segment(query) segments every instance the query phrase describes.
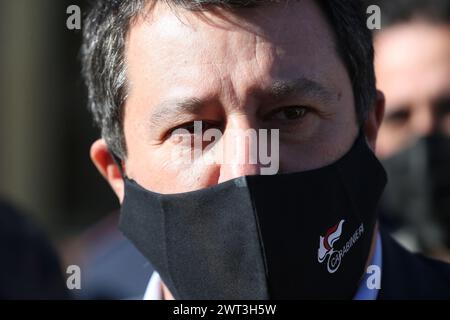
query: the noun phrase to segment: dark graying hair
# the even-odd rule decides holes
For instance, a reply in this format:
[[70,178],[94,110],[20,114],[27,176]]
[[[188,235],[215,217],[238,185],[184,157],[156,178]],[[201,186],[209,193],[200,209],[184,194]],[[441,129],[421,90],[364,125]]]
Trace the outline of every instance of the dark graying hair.
[[[83,74],[88,90],[89,108],[93,115],[95,123],[100,127],[102,135],[111,151],[121,159],[126,158],[126,146],[123,128],[123,106],[127,96],[127,89],[125,56],[125,45],[128,32],[132,23],[143,11],[150,0],[96,0],[85,20],[83,33],[84,39],[81,52],[82,56]],[[326,17],[335,34],[336,50],[346,67],[351,80],[355,97],[355,103],[358,120],[360,124],[364,122],[376,96],[375,77],[373,63],[373,54],[372,36],[366,25],[366,13],[360,0],[316,0]],[[236,9],[261,5],[271,1],[251,0],[163,0],[169,5],[182,7],[189,10],[206,10],[212,6],[218,6]]]

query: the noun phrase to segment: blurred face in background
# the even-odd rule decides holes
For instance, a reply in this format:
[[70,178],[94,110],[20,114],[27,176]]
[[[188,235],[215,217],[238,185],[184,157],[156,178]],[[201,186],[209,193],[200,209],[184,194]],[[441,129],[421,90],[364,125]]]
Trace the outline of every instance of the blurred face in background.
[[377,153],[382,158],[388,157],[410,146],[419,138],[438,133],[450,136],[450,25],[440,25],[417,21],[417,22],[401,24],[382,31],[375,37],[376,61],[376,69],[378,89],[384,92],[386,99],[386,111],[384,121],[381,127],[377,143]]

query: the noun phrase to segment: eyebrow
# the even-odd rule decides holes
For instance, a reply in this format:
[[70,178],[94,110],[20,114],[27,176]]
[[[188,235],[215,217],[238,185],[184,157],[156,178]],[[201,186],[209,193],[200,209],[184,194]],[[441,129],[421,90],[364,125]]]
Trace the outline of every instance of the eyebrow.
[[293,96],[299,96],[315,98],[324,103],[328,103],[334,100],[336,95],[330,90],[321,84],[313,80],[306,78],[302,77],[297,79],[291,80],[275,80],[268,90],[268,96],[274,101],[280,101],[285,100]]
[[205,102],[200,99],[193,97],[189,97],[185,98],[182,98],[167,100],[157,105],[154,112],[151,114],[150,121],[151,125],[158,126],[165,122],[175,122],[181,119],[183,115],[187,114],[196,115],[200,114],[205,104]]
[[[267,98],[274,103],[289,99],[294,96],[307,97],[316,99],[323,103],[328,103],[334,100],[336,95],[330,90],[321,84],[313,80],[303,77],[298,79],[288,80],[276,80],[267,88],[259,89],[258,95],[263,98]],[[167,100],[157,105],[154,111],[151,115],[150,120],[151,125],[155,126],[159,126],[163,123],[176,122],[182,120],[184,115],[198,115],[202,113],[207,102],[201,99],[194,97],[180,98]]]

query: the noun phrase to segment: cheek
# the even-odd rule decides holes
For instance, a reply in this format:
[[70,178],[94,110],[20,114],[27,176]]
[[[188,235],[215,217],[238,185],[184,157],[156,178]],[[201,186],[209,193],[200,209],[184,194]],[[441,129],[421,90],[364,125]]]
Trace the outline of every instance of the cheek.
[[127,168],[130,177],[134,179],[145,188],[158,193],[178,193],[192,191],[204,188],[217,183],[219,169],[213,165],[206,165],[199,161],[189,161],[189,157],[183,157],[187,154],[179,155],[179,149],[170,148],[168,144],[155,146],[150,146],[143,143],[139,144],[135,143],[133,148],[129,148],[129,156],[127,162]]
[[351,99],[344,99],[342,101],[329,118],[315,118],[312,126],[308,128],[308,135],[304,131],[293,133],[299,136],[295,139],[285,139],[281,138],[280,145],[280,170],[284,172],[295,172],[315,169],[320,168],[333,163],[338,160],[348,152],[352,146],[359,132],[355,113]]
[[349,151],[353,144],[358,134],[358,128],[355,122],[347,126],[344,130],[338,126],[328,123],[323,123],[312,137],[306,141],[297,144],[284,142],[280,144],[280,168],[282,172],[296,172],[310,170],[320,168],[333,163],[337,161]]

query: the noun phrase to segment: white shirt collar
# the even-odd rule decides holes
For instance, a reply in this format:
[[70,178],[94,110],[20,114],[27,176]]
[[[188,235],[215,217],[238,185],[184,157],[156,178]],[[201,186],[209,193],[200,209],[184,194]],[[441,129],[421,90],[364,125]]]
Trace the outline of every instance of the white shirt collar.
[[158,273],[155,271],[152,275],[148,284],[144,295],[143,300],[163,300],[162,283],[162,281]]

